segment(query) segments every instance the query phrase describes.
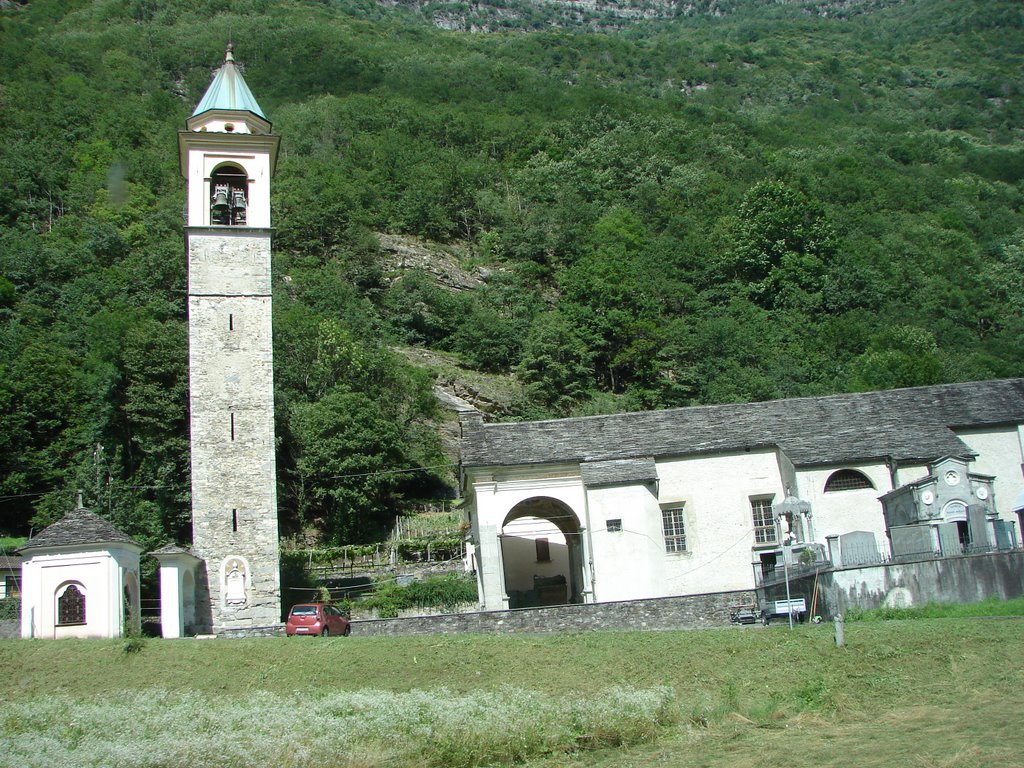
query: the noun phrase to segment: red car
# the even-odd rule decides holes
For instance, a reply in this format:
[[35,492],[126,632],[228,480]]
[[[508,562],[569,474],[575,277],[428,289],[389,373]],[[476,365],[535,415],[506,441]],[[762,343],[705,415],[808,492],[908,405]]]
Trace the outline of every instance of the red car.
[[351,633],[350,622],[338,609],[331,605],[322,603],[309,603],[294,605],[289,613],[285,627],[287,636],[302,635],[319,635],[325,637],[332,634],[347,636]]

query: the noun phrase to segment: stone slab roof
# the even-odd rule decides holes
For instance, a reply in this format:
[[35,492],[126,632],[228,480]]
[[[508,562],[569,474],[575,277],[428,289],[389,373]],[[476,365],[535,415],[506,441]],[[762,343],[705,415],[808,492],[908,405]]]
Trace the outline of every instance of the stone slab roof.
[[193,556],[191,551],[178,545],[171,543],[149,553],[155,556],[164,554],[165,555],[174,555],[183,554]]
[[19,548],[18,553],[38,548],[89,545],[98,544],[130,544],[142,549],[140,545],[105,519],[82,507],[70,511],[65,517],[46,528]]
[[158,559],[161,563],[165,562],[161,558],[165,557],[170,558],[179,557],[183,556],[192,560],[197,561],[201,561],[193,552],[188,549],[175,544],[171,543],[149,553]]
[[0,555],[0,569],[19,569],[23,563],[23,558],[16,556]]
[[780,447],[796,466],[846,464],[889,457],[899,462],[926,462],[942,456],[972,457],[973,453],[957,436],[954,430],[1024,423],[1024,379],[1000,380],[739,404],[708,406],[534,422],[485,424],[478,418],[463,418],[462,463],[465,467],[522,465],[576,461],[591,462],[648,457],[660,458]]
[[585,463],[581,465],[581,473],[584,484],[591,487],[611,484],[656,481],[658,477],[655,461],[653,457],[645,457],[637,459],[616,459],[604,461]]

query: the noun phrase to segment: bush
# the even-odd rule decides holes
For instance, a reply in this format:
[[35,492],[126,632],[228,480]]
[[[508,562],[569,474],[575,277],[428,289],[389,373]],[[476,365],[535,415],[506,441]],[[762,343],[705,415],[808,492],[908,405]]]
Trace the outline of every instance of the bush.
[[438,607],[451,610],[462,604],[478,602],[477,582],[475,578],[459,574],[446,574],[448,575],[430,577],[422,581],[412,583],[406,588],[409,593],[411,602],[418,607]]
[[362,606],[376,610],[379,618],[395,618],[400,611],[409,608],[413,605],[409,598],[408,589],[392,581],[379,583],[373,595],[363,600]]
[[434,576],[402,586],[393,581],[380,582],[372,595],[359,603],[362,607],[376,610],[379,618],[395,618],[400,611],[412,608],[439,608],[453,611],[458,605],[478,602],[477,584],[473,577],[460,574],[449,574],[438,576]]
[[11,620],[19,620],[21,613],[21,602],[20,598],[5,598],[0,601],[0,621]]

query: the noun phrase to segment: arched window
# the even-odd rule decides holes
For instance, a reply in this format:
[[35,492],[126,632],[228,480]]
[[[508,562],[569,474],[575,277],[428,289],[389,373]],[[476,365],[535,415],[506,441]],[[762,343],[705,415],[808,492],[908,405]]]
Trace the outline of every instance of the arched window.
[[966,522],[968,518],[968,506],[962,501],[958,500],[954,500],[947,503],[942,509],[944,522]]
[[86,624],[86,611],[85,596],[79,585],[73,583],[66,586],[62,592],[58,591],[57,602],[57,625]]
[[241,168],[231,165],[224,165],[216,169],[211,178],[211,224],[220,225],[245,225],[248,200],[248,178]]
[[825,493],[849,490],[860,489],[872,489],[874,486],[866,475],[857,470],[851,469],[842,469],[833,473],[826,482],[824,490]]

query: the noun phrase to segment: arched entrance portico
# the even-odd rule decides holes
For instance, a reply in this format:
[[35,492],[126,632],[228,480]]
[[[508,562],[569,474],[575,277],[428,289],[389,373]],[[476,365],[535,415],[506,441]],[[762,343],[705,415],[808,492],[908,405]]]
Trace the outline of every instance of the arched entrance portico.
[[580,521],[575,514],[565,503],[549,497],[534,497],[516,504],[504,518],[499,535],[505,589],[509,608],[584,602],[585,581],[584,570],[585,559]]

